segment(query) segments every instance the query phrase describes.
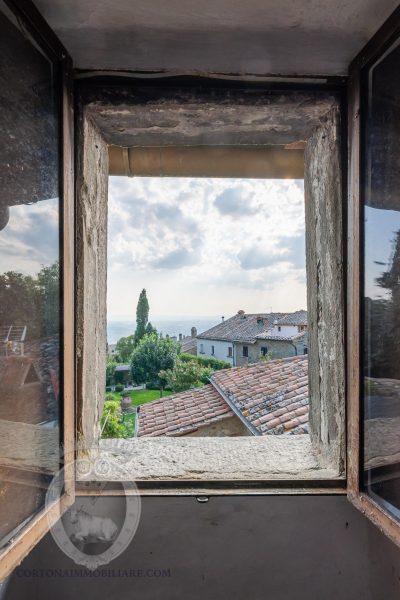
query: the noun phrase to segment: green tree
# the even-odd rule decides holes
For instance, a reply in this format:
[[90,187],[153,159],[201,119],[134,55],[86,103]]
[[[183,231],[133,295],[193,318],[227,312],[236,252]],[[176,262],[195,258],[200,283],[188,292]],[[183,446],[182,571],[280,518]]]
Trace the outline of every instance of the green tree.
[[135,338],[136,344],[143,338],[146,333],[146,327],[148,323],[149,315],[149,304],[146,293],[146,289],[143,289],[140,294],[136,310],[136,327]]
[[38,339],[42,337],[41,306],[41,299],[36,280],[30,276],[26,276],[18,272],[10,271],[0,275],[0,321],[1,325],[5,325],[28,326],[27,335],[27,339]]
[[172,389],[173,392],[179,392],[198,387],[202,385],[202,369],[200,365],[194,361],[187,362],[181,361],[178,359],[173,370],[164,370],[159,373],[160,379],[165,380],[165,385]]
[[110,386],[113,385],[114,381],[114,375],[117,364],[115,361],[111,360],[110,359],[107,363],[106,368],[106,386]]
[[148,322],[146,326],[145,332],[146,334],[157,333],[157,331],[155,327],[154,328],[150,322]]
[[60,293],[60,275],[59,262],[58,261],[47,267],[42,267],[37,276],[37,283],[41,297],[42,307],[43,332],[46,337],[58,334],[59,330]]
[[32,340],[59,334],[60,286],[59,262],[58,261],[47,267],[43,267],[35,277],[12,271],[7,272],[0,275],[0,324],[7,325],[27,326],[27,339]]
[[178,343],[167,337],[163,338],[156,333],[152,333],[144,336],[138,343],[133,352],[131,359],[131,366],[133,379],[138,383],[149,383],[159,385],[162,389],[164,386],[164,381],[159,375],[160,371],[173,369],[176,363],[178,353],[180,348]]
[[135,346],[135,335],[128,335],[130,336],[120,338],[116,345],[116,350],[117,358],[118,362],[123,363],[129,363],[133,351]]

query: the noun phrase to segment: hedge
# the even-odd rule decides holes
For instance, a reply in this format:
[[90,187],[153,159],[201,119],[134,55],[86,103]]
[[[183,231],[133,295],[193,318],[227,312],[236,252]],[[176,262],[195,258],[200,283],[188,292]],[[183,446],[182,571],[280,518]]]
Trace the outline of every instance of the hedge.
[[210,357],[202,357],[194,355],[187,353],[182,353],[178,355],[178,358],[184,362],[195,361],[200,365],[204,367],[208,367],[214,370],[220,370],[224,369],[231,368],[231,364],[229,362],[217,359]]

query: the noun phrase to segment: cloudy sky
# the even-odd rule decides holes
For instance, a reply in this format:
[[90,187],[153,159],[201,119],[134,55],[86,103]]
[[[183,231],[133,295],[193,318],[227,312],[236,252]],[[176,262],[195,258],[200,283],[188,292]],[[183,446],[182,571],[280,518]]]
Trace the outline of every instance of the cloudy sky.
[[47,266],[59,259],[59,235],[58,231],[59,221],[58,199],[54,198],[29,205],[11,206],[10,211],[10,218],[8,224],[0,233],[0,272],[16,271],[29,275],[34,275],[38,273],[42,266]]
[[290,311],[306,307],[306,295],[303,181],[277,180],[109,177],[108,292],[108,314],[111,319],[133,319],[139,291],[146,287],[153,316],[195,316],[232,315],[242,308],[247,312]]

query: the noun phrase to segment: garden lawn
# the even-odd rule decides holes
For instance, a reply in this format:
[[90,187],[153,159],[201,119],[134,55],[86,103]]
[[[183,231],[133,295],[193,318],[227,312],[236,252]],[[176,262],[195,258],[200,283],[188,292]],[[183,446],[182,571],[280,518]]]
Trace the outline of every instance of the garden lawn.
[[[137,406],[156,400],[160,399],[160,390],[136,390],[130,393],[132,400],[132,406]],[[166,397],[172,395],[172,391],[163,391],[163,397]]]
[[[132,403],[133,407],[160,399],[160,390],[145,390],[137,390],[130,392]],[[122,420],[126,430],[126,437],[134,437],[135,423],[136,414],[133,413],[123,415]],[[114,399],[120,401],[121,397],[125,395],[124,393],[112,393],[108,392],[107,394],[108,398],[112,395]],[[163,391],[163,397],[167,397],[173,394],[171,391]]]

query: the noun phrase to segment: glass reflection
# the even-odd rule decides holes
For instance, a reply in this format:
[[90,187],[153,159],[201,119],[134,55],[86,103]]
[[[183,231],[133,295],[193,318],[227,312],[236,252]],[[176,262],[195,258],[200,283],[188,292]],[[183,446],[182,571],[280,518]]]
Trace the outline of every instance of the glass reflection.
[[400,47],[398,42],[369,70],[364,166],[364,331],[363,338],[364,356],[364,483],[368,492],[389,509],[395,516],[400,517],[400,442],[400,205],[400,157],[398,142],[400,131],[400,80],[397,75],[400,67]]
[[4,4],[0,2],[0,128],[2,135],[0,150],[0,447],[0,544],[4,544],[20,526],[43,506],[47,485],[59,467],[60,369],[60,284],[59,263],[60,229],[58,187],[58,127],[57,80],[53,65],[12,16]]

